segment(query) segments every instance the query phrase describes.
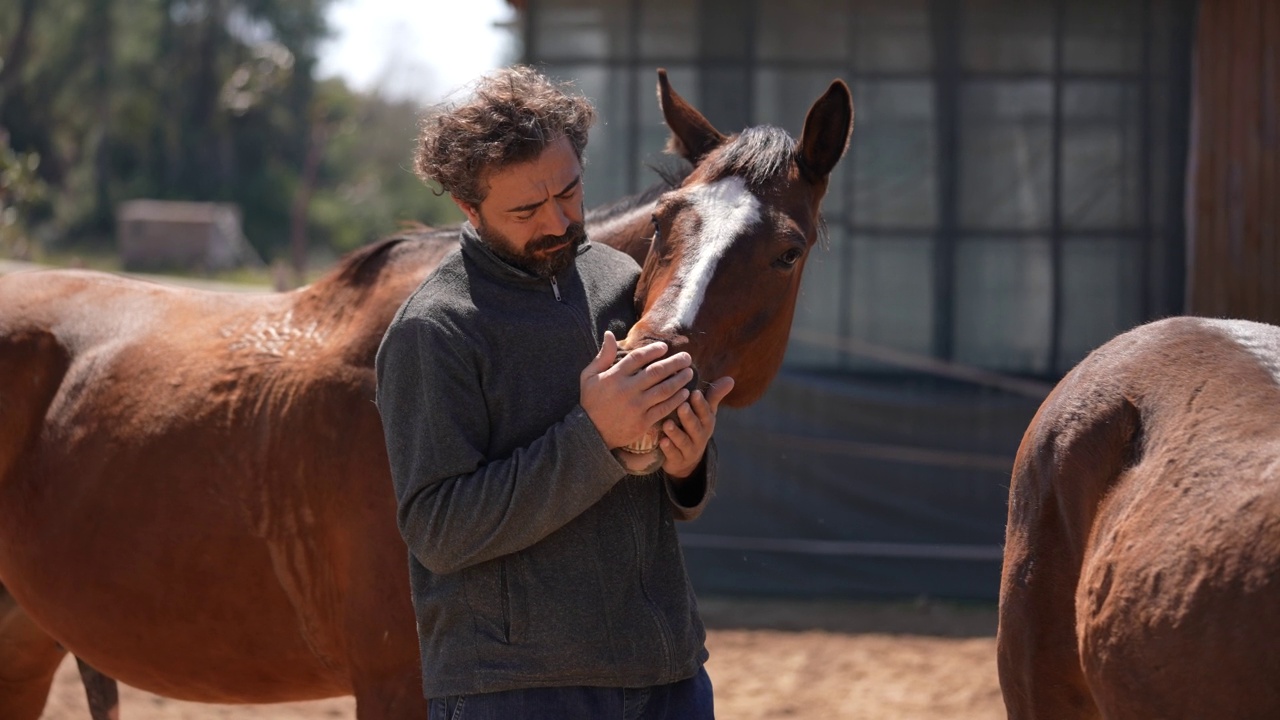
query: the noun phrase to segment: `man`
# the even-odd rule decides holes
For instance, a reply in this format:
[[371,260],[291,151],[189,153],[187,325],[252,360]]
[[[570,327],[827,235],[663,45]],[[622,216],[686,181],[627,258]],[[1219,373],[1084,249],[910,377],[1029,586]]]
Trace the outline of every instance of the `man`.
[[[378,396],[397,498],[399,526],[409,548],[411,580],[430,718],[712,718],[703,630],[672,521],[700,515],[715,484],[715,453],[710,441],[719,402],[733,387],[729,377],[715,382],[706,396],[684,389],[693,376],[689,356],[655,342],[614,363],[617,338],[636,320],[632,301],[639,270],[629,256],[585,241],[581,157],[595,112],[584,98],[566,93],[530,68],[510,68],[480,80],[471,99],[437,113],[423,125],[416,161],[419,174],[447,191],[466,215],[460,245],[404,304],[388,329],[377,357]],[[627,445],[674,410],[680,422],[663,423],[663,469],[649,476],[628,476],[609,450]]]

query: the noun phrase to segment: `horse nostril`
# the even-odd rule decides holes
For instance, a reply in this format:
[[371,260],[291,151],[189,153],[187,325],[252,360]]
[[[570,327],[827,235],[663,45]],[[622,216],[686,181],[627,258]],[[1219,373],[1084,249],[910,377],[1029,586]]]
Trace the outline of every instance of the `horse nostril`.
[[690,380],[685,386],[685,387],[690,393],[699,388],[699,373],[696,366],[691,365],[690,369],[692,370],[692,376]]
[[[684,386],[690,393],[699,388],[700,382],[700,375],[696,366],[692,364],[689,369],[693,372],[691,378]],[[632,351],[619,348],[615,357],[614,364],[616,364],[628,355]],[[666,355],[660,360],[675,354],[679,350],[674,349],[668,342],[668,350]],[[657,341],[650,338],[646,338],[645,344]]]

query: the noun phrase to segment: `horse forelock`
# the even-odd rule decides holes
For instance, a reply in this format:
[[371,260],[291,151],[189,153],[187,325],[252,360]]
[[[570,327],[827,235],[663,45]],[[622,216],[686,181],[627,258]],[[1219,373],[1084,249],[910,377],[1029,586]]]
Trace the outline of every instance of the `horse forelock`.
[[704,169],[705,177],[712,182],[731,176],[741,177],[751,189],[758,191],[788,173],[794,160],[797,142],[784,130],[773,126],[763,125],[748,128],[732,138],[707,159]]

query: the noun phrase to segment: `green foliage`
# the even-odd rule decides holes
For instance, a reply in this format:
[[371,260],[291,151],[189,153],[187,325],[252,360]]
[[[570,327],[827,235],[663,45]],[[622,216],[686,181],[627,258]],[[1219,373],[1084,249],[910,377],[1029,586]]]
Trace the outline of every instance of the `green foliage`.
[[462,214],[447,197],[437,197],[413,174],[413,155],[420,109],[412,103],[392,102],[351,93],[340,81],[328,80],[320,86],[317,99],[327,110],[328,139],[320,176],[320,187],[313,200],[310,219],[316,240],[338,251],[346,251],[393,232],[406,222],[436,225],[461,221]]
[[400,222],[450,223],[461,217],[446,199],[435,197],[412,173],[411,157],[419,109],[353,92],[339,81],[315,82],[316,47],[328,32],[323,17],[330,0],[19,0],[0,4],[0,130],[11,138],[5,168],[38,160],[18,182],[41,188],[38,199],[17,200],[16,190],[1,191],[14,226],[33,230],[52,247],[111,246],[114,210],[121,201],[137,198],[236,202],[242,209],[245,234],[266,261],[288,256],[294,210],[303,207],[309,246],[340,253],[394,231]]
[[17,153],[9,145],[7,136],[0,134],[0,253],[19,259],[30,259],[33,250],[28,229],[29,220],[47,211],[48,187],[36,174],[40,160],[39,155],[33,152]]

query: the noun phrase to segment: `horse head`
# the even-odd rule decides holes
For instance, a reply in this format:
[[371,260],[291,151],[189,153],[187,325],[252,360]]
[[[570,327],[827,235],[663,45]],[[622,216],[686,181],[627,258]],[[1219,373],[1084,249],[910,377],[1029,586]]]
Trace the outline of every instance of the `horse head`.
[[[666,342],[670,352],[686,351],[692,356],[696,376],[707,382],[728,375],[735,379],[734,389],[723,402],[737,408],[758,400],[778,372],[784,356],[803,270],[821,229],[820,204],[827,190],[829,175],[848,147],[853,121],[853,104],[847,84],[836,79],[809,109],[798,141],[777,127],[757,126],[727,137],[671,88],[664,70],[659,70],[658,99],[671,135],[668,150],[688,160],[694,168],[684,181],[658,198],[652,217],[653,235],[637,287],[636,304],[642,316],[619,346],[624,353],[654,341]],[[658,432],[656,425],[643,439],[616,454],[626,467],[652,470],[662,463],[661,450],[653,450]]]

